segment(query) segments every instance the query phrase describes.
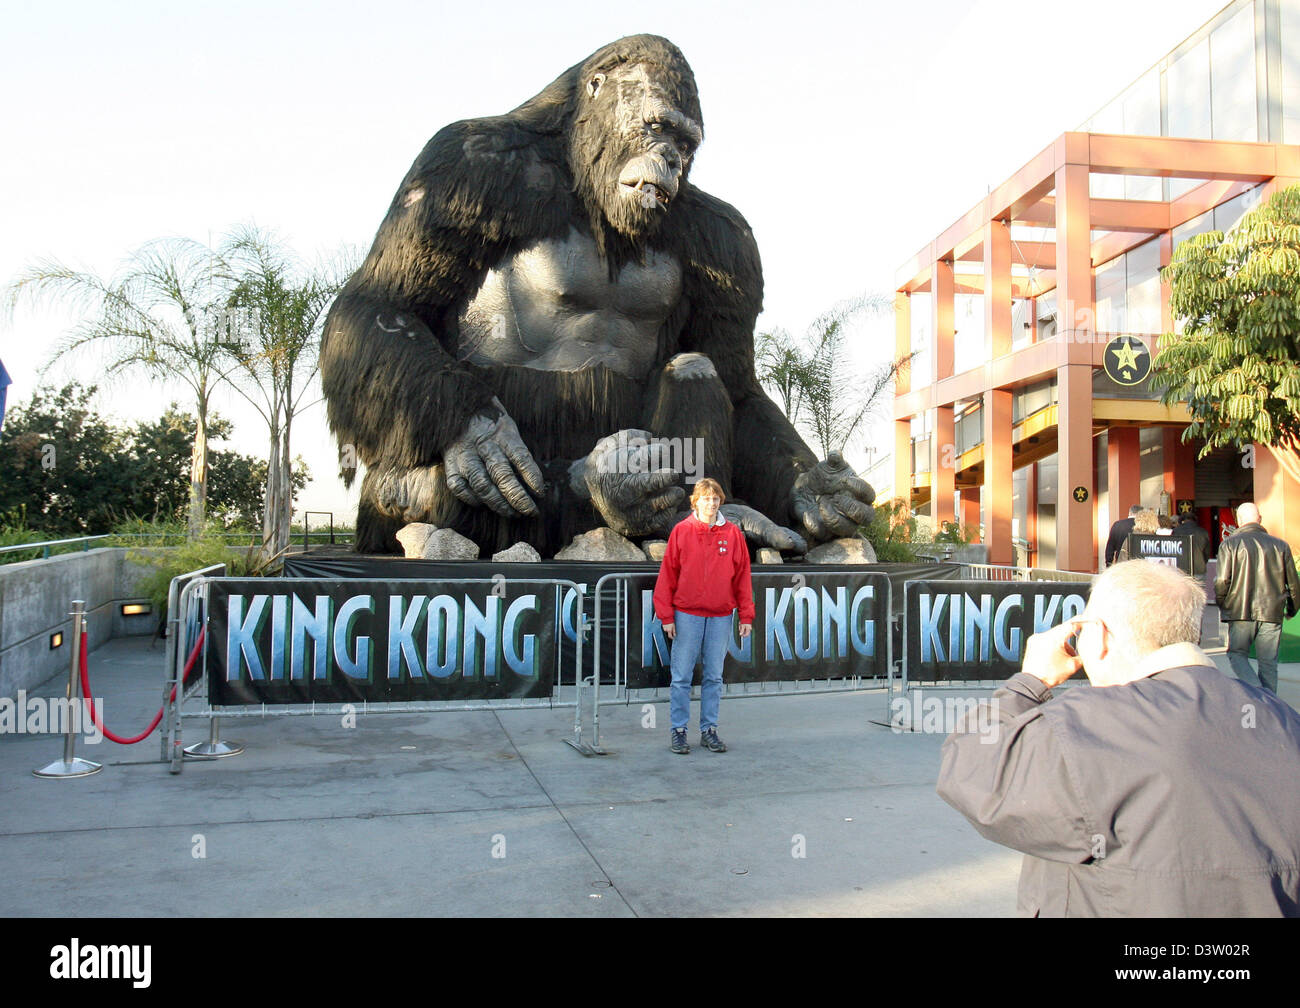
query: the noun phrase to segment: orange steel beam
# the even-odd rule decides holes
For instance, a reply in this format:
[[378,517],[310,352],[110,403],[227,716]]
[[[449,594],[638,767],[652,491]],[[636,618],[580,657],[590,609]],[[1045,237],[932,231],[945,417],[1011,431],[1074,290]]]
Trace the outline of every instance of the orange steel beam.
[[[972,255],[987,221],[1006,218],[1018,223],[1050,226],[1055,216],[1049,195],[1054,189],[1056,171],[1065,164],[1083,165],[1091,172],[1156,177],[1180,177],[1251,183],[1278,176],[1300,176],[1300,147],[1283,145],[1076,133],[1063,133],[907,262],[898,272],[898,290],[911,290],[928,279],[930,264],[939,260]],[[1100,201],[1091,225],[1097,230],[1141,229],[1160,230],[1182,223],[1161,203],[1149,202],[1145,211],[1127,205],[1146,201],[1104,201]],[[1151,219],[1162,211],[1150,207],[1165,207],[1165,224]],[[1105,218],[1113,214],[1120,217],[1113,227]]]
[[1271,144],[1160,137],[1143,137],[1106,134],[1087,134],[1088,166],[1092,172],[1103,174],[1126,174],[1161,177],[1177,177],[1259,182],[1280,174],[1275,149]]
[[[1170,215],[1168,203],[1153,201],[1105,199],[1090,199],[1088,221],[1090,230],[1119,231],[1137,231],[1153,233],[1169,229]],[[1056,220],[1056,198],[1046,197],[1016,222],[1036,226],[1054,227]]]

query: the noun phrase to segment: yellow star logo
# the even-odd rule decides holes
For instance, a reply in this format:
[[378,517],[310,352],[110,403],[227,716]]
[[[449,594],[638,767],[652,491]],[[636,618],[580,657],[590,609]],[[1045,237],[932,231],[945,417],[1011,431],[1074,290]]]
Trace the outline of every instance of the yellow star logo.
[[1133,370],[1137,370],[1137,357],[1143,348],[1135,348],[1131,343],[1127,342],[1121,346],[1110,351],[1116,356],[1118,368]]

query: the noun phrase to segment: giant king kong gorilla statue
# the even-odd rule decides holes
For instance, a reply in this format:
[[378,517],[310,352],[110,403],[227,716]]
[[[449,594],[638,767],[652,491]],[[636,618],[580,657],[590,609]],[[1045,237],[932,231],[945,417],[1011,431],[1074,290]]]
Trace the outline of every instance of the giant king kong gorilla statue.
[[358,513],[357,548],[363,552],[399,552],[395,532],[410,521],[455,528],[490,553],[525,540],[549,557],[575,534],[604,524],[631,538],[664,537],[684,509],[682,475],[663,468],[644,437],[702,439],[704,455],[699,473],[718,479],[730,498],[724,510],[753,543],[801,554],[807,543],[851,534],[872,516],[873,491],[836,455],[820,463],[762,390],[754,374],[753,327],[761,306],[762,270],[751,230],[737,210],[689,185],[689,168],[702,138],[702,119],[693,73],[678,49],[664,38],[634,35],[604,47],[508,115],[454,122],[433,136],[402,181],[366,260],[341,291],[326,320],[320,363],[330,425],[341,445],[349,484],[358,458],[367,465]]

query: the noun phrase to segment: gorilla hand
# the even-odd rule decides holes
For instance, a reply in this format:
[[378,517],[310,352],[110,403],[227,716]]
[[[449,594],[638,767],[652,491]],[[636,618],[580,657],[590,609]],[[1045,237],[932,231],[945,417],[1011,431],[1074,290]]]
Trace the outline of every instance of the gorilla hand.
[[797,478],[791,492],[792,509],[811,538],[818,541],[855,536],[859,526],[868,524],[874,516],[873,502],[875,495],[871,486],[859,478],[838,452],[831,452],[828,458]]
[[719,510],[726,519],[739,527],[749,541],[759,546],[772,548],[785,552],[805,553],[808,548],[806,541],[797,533],[790,529],[780,526],[757,510],[741,504],[723,504]]
[[367,471],[366,478],[370,485],[375,506],[379,513],[406,523],[427,521],[434,510],[442,482],[442,467],[435,465],[407,469],[398,467],[376,467]]
[[600,440],[585,460],[580,460],[572,467],[571,482],[580,494],[588,496],[610,529],[626,537],[666,536],[676,521],[678,511],[685,501],[686,493],[677,483],[681,474],[666,464],[666,454],[648,431],[622,430]]
[[447,488],[460,501],[471,506],[485,506],[502,517],[534,516],[539,510],[524,485],[540,496],[544,491],[544,481],[540,469],[523,442],[516,425],[495,397],[491,403],[498,411],[496,417],[480,414],[472,418],[466,428],[444,451],[443,460]]

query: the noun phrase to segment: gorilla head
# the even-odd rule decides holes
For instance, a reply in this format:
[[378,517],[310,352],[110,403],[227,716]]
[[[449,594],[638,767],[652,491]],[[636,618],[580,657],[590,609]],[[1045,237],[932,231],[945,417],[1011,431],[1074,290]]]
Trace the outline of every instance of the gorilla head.
[[636,242],[655,233],[685,188],[691,160],[703,137],[701,112],[693,74],[680,51],[663,37],[644,35],[625,38],[603,48],[574,69],[573,114],[568,155],[576,190],[594,224],[602,219],[623,238]]

